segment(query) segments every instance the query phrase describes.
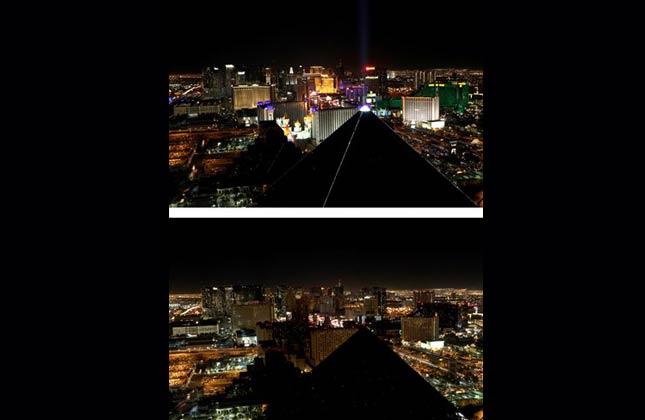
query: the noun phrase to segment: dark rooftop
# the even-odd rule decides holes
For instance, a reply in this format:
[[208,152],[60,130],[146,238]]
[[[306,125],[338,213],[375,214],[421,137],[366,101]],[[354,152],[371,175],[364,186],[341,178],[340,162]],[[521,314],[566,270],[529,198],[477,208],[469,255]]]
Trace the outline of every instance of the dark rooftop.
[[472,207],[476,206],[465,194],[403,140],[372,112],[358,112],[269,187],[259,206],[266,207]]

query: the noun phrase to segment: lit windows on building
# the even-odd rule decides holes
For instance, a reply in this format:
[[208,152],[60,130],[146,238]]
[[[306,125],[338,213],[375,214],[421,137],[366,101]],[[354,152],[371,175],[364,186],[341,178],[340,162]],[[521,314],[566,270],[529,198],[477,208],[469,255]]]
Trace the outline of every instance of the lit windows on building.
[[417,123],[431,121],[436,121],[440,119],[439,110],[439,96],[431,97],[407,97],[402,97],[403,119],[405,123]]

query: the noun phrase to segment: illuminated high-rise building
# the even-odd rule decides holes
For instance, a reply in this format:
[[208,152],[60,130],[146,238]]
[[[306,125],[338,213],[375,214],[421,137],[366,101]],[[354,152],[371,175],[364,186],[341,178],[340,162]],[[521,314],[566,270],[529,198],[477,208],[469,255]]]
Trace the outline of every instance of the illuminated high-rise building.
[[305,81],[302,77],[298,76],[296,86],[295,92],[296,94],[294,98],[297,101],[305,101],[308,95],[307,88]]
[[401,317],[402,339],[409,342],[424,341],[433,341],[438,339],[440,332],[439,317],[436,313],[433,317],[417,316]]
[[414,123],[432,121],[436,121],[440,119],[439,108],[439,96],[431,97],[410,97],[402,96],[403,119],[405,123]]
[[233,91],[232,88],[236,82],[235,66],[231,64],[225,64],[224,87],[226,96],[230,97]]
[[368,87],[363,84],[358,85],[349,85],[345,86],[345,95],[349,101],[358,104],[364,104],[368,93]]
[[369,316],[373,316],[377,315],[378,311],[378,301],[376,297],[371,295],[368,295],[363,298],[364,314]]
[[385,68],[379,68],[377,73],[379,78],[378,81],[378,87],[377,94],[378,94],[380,98],[382,98],[387,95],[387,69]]
[[226,297],[224,288],[220,287],[207,287],[202,289],[202,298],[201,302],[203,313],[202,311],[202,316],[206,318],[219,318],[227,315]]
[[293,67],[290,67],[289,72],[287,78],[287,85],[292,86],[292,85],[296,85],[296,75],[294,74]]
[[262,341],[266,341],[273,340],[274,336],[273,335],[273,323],[265,322],[266,323],[257,324],[255,329],[258,342]]
[[233,285],[233,292],[235,296],[235,303],[240,304],[254,302],[264,302],[264,287],[261,285]]
[[231,312],[232,305],[235,303],[235,296],[232,285],[224,288],[225,303],[224,304],[226,316],[230,316]]
[[355,108],[335,108],[333,109],[326,109],[313,112],[312,131],[312,137],[316,139],[318,144],[322,142],[359,111]]
[[307,89],[309,93],[314,92],[318,94],[333,94],[337,93],[336,82],[336,78],[331,76],[316,74],[306,74]]
[[311,66],[308,73],[303,73],[303,78],[306,83],[308,92],[309,93],[313,92],[327,94],[332,94],[337,92],[337,81],[336,77],[330,74],[328,70],[321,66]]
[[309,71],[309,73],[319,74],[324,75],[322,74],[327,75],[328,73],[328,71],[322,66],[310,66]]
[[368,93],[371,92],[377,93],[378,91],[379,82],[378,80],[378,76],[374,75],[369,75],[365,77],[365,84],[367,87]]
[[342,311],[344,306],[344,288],[342,284],[341,279],[339,279],[338,284],[333,290],[334,304],[335,310],[337,313]]
[[279,73],[278,87],[279,95],[282,100],[291,102],[294,101],[302,101],[303,96],[299,96],[298,92],[299,74],[295,73],[293,67],[289,67],[288,73],[283,70]]
[[285,318],[287,310],[286,309],[287,287],[279,285],[275,287],[273,294],[273,299],[274,309],[276,314],[276,318]]
[[302,294],[300,298],[296,300],[295,310],[292,315],[292,320],[299,323],[307,323],[308,315],[310,311],[310,299],[308,295]]
[[318,79],[317,77],[316,82],[320,84],[317,87],[317,92],[324,94],[335,94],[337,91],[336,82],[336,78],[329,76],[323,75]]
[[435,79],[435,72],[432,70],[419,70],[414,72],[415,80],[415,86],[418,88],[430,83],[434,83]]
[[234,110],[247,109],[252,109],[257,107],[259,102],[271,101],[271,86],[262,86],[254,85],[250,86],[246,85],[242,85],[233,87],[233,104]]
[[201,303],[202,309],[202,316],[205,318],[210,318],[210,309],[213,305],[212,300],[213,302],[213,298],[211,292],[211,288],[207,287],[202,289]]
[[217,99],[222,97],[226,94],[224,87],[224,72],[217,67],[209,66],[202,71],[203,99]]
[[382,287],[373,287],[369,288],[365,288],[361,289],[366,315],[372,315],[381,316],[385,315],[386,311],[386,289]]
[[246,72],[244,71],[239,71],[237,72],[236,81],[236,85],[242,85],[246,83]]
[[250,84],[267,85],[266,80],[266,67],[262,66],[254,65],[247,65],[242,68],[238,69],[238,74],[243,71],[244,72],[243,79],[238,80],[237,83],[238,85],[243,84]]
[[293,316],[293,315],[297,308],[296,294],[295,290],[291,287],[288,287],[286,293],[285,304],[285,308],[289,315]]
[[270,85],[272,84],[272,76],[271,69],[268,67],[266,67],[265,70],[265,84]]
[[263,322],[267,321],[272,322],[275,320],[273,304],[269,302],[264,303],[258,303],[238,304],[232,305],[231,316],[231,322],[233,329],[240,329],[244,328],[249,329],[255,329],[258,322]]
[[357,332],[359,328],[330,328],[328,329],[315,329],[310,331],[310,339],[308,349],[305,353],[307,361],[314,367],[321,363],[325,359],[349,338]]
[[367,66],[364,68],[363,75],[364,83],[367,87],[368,92],[372,92],[376,94],[379,98],[383,98],[387,92],[387,69],[383,68],[377,68],[373,66]]
[[308,294],[309,300],[309,312],[313,311],[320,312],[320,302],[323,295],[323,288],[319,287],[311,287]]
[[342,59],[339,59],[339,63],[337,65],[336,69],[337,85],[339,89],[342,89],[343,83],[345,76],[344,65],[343,67]]
[[325,295],[320,298],[319,311],[320,313],[328,315],[332,315],[335,313],[334,298],[333,296]]

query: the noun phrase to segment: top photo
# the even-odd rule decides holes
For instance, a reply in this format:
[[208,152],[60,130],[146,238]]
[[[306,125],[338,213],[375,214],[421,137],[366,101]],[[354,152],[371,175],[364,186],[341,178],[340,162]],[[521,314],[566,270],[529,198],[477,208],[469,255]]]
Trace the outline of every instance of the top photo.
[[[274,207],[398,207],[483,207],[484,111],[484,74],[481,56],[478,12],[462,13],[443,6],[424,6],[405,0],[386,5],[365,0],[338,3],[338,7],[285,1],[277,10],[246,4],[243,10],[225,10],[234,6],[218,6],[211,24],[195,24],[196,16],[172,18],[173,35],[168,38],[169,81],[169,208]],[[283,10],[293,4],[294,10]]]

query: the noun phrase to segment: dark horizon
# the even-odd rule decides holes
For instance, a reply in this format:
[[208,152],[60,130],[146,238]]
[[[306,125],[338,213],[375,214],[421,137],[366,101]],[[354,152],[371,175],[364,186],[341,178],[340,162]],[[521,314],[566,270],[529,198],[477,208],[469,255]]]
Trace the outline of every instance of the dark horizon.
[[166,12],[167,37],[166,49],[169,73],[196,72],[209,65],[237,64],[325,66],[334,67],[341,58],[346,68],[359,68],[367,64],[395,69],[420,68],[444,68],[448,67],[481,69],[484,63],[481,48],[482,18],[480,1],[473,4],[461,3],[458,9],[446,3],[419,3],[409,0],[401,0],[392,5],[360,0],[338,1],[332,0],[322,3],[305,3],[292,0],[285,0],[271,5],[257,1],[246,1],[243,7],[234,3],[208,2],[188,2]]
[[280,285],[309,287],[335,285],[340,277],[347,289],[376,286],[392,289],[458,288],[482,289],[481,219],[210,219],[171,219],[167,245],[169,264],[169,293],[197,293],[204,287],[244,284]]

